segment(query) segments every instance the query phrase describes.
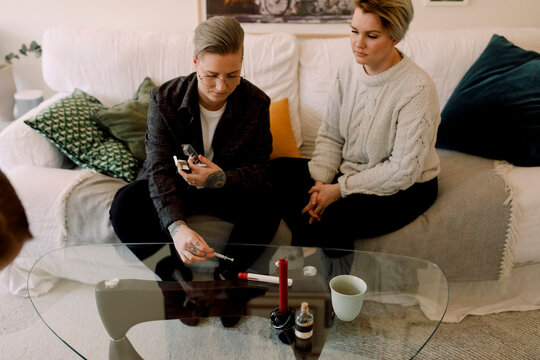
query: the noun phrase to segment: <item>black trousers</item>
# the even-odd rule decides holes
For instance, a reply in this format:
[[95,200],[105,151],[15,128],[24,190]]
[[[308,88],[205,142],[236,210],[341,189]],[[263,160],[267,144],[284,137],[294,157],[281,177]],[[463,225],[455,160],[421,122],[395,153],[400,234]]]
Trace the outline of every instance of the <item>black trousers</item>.
[[[276,198],[271,186],[261,186],[260,188],[247,190],[243,189],[202,189],[190,188],[184,193],[183,202],[185,211],[187,216],[201,214],[213,215],[234,224],[228,243],[243,244],[269,244],[275,235],[281,219],[276,208]],[[167,230],[162,229],[157,212],[150,197],[147,180],[137,180],[121,188],[116,194],[110,210],[110,216],[113,227],[120,240],[125,243],[171,243],[172,239]],[[249,248],[227,245],[224,251],[226,255],[235,259],[232,271],[243,271],[253,263],[262,252],[263,248]],[[158,251],[162,246],[130,246],[131,251],[142,260]],[[181,263],[179,256],[171,244],[171,254]]]
[[301,210],[307,205],[310,197],[308,191],[314,184],[309,172],[307,159],[279,158],[274,160],[271,164],[271,178],[277,192],[280,196],[281,214],[291,230],[293,235],[293,245],[304,246],[314,246],[326,248],[354,249],[354,240],[377,236],[389,233],[399,229],[413,221],[430,207],[436,199],[438,190],[438,183],[436,178],[424,183],[417,183],[407,189],[390,196],[383,196],[360,194],[350,195],[333,203],[325,209],[320,222],[309,223],[310,214],[301,214]]

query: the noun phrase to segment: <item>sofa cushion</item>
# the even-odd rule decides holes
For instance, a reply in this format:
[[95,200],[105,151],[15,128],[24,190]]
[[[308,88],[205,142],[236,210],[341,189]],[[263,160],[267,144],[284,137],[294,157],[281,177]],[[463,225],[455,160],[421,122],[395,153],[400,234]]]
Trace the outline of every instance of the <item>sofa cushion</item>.
[[131,99],[106,109],[100,109],[92,112],[92,118],[96,121],[111,135],[125,144],[131,152],[138,160],[142,161],[146,158],[145,145],[145,137],[147,122],[148,109],[150,101],[150,91],[156,86],[149,77],[146,77],[141,84]]
[[269,111],[270,113],[270,128],[273,140],[272,147],[273,145],[273,150],[270,156],[270,160],[281,157],[292,157],[296,158],[300,157],[300,153],[296,144],[290,121],[288,99],[284,98],[276,101],[271,102]]
[[[155,86],[151,79],[147,77],[140,86],[138,90],[130,100],[107,109],[103,108],[92,112],[92,118],[96,121],[109,133],[116,138],[125,143],[136,158],[142,161],[146,158],[145,147],[145,138],[147,122],[148,108],[150,100],[149,92]],[[271,155],[271,159],[282,157],[300,157],[300,153],[296,144],[290,121],[289,103],[287,97],[273,102],[270,104],[270,117],[271,131],[273,138],[273,151]]]
[[61,99],[42,111],[33,118],[24,122],[46,137],[68,157],[74,162],[81,167],[94,169],[104,174],[130,181],[134,179],[139,168],[139,162],[129,151],[126,146],[102,130],[91,118],[90,113],[103,108],[103,104],[93,97],[80,90],[76,89],[71,95]]
[[[499,33],[522,48],[529,50],[540,51],[540,28],[477,28],[467,29],[425,31],[410,31],[403,40],[398,43],[397,47],[401,50],[430,75],[436,86],[441,109],[444,107],[461,78],[478,58],[489,42],[494,33]],[[328,89],[334,73],[340,62],[352,58],[350,43],[348,37],[336,38],[299,38],[299,108],[302,127],[303,146],[299,149],[304,157],[310,157],[313,150],[317,133],[326,109]]]
[[0,167],[5,173],[20,165],[31,165],[55,168],[70,167],[73,163],[48,140],[23,122],[35,116],[41,111],[55,102],[70,94],[64,93],[58,93],[43,102],[35,108],[31,110],[18,119],[14,121],[2,131],[0,133]]
[[540,54],[533,51],[527,51],[514,45],[504,37],[494,34],[487,47],[478,59],[467,72],[454,91],[442,113],[442,119],[438,134],[437,146],[489,158],[507,160],[519,166],[540,166]]
[[335,76],[337,69],[342,63],[352,57],[350,46],[349,38],[307,38],[300,41],[299,78],[299,94],[300,104],[299,109],[301,121],[303,142],[300,150],[303,157],[310,158],[313,152],[315,146],[315,142],[322,119],[325,114],[328,100],[328,92],[332,81]]
[[507,239],[513,231],[519,227],[519,222],[512,219],[508,185],[498,170],[498,162],[484,158],[453,151],[437,149],[441,162],[441,172],[438,178],[438,196],[435,202],[428,210],[406,226],[396,231],[380,236],[355,241],[355,250],[380,252],[411,256],[428,260],[436,264],[443,269],[449,281],[496,280],[508,275],[506,265],[511,269],[513,259],[507,259],[507,254],[512,252],[513,242]]

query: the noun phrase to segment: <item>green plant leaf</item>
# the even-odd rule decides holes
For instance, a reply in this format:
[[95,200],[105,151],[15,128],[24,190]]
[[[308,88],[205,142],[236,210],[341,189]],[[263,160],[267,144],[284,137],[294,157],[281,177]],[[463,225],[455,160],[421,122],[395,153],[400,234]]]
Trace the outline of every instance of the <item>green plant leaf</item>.
[[36,57],[37,58],[41,57],[42,53],[42,48],[36,41],[32,41],[28,47],[26,44],[22,44],[19,50],[18,49],[18,54],[16,53],[10,53],[4,56],[4,59],[6,63],[11,64],[14,59],[20,59],[19,54],[26,56],[28,56],[28,52],[33,52]]
[[19,56],[13,53],[10,53],[6,55],[5,58],[4,58],[7,63],[10,64],[12,63],[12,61],[14,58],[19,59]]
[[32,41],[30,45],[29,50],[30,52],[34,52],[36,56],[37,57],[39,58],[42,54],[42,49],[40,45],[35,41]]
[[27,48],[26,44],[23,44],[19,50],[19,54],[20,53],[25,56],[27,56],[27,52],[28,48]]

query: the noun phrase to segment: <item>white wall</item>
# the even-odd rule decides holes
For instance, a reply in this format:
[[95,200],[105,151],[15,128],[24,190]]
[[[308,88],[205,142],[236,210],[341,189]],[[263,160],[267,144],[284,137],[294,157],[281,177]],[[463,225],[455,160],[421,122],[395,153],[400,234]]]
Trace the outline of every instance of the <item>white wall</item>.
[[[22,43],[28,43],[34,39],[40,41],[43,32],[47,27],[57,24],[69,24],[141,31],[192,31],[199,21],[198,0],[94,0],[90,1],[72,0],[0,0],[1,7],[0,18],[0,55],[17,50]],[[496,26],[507,27],[540,27],[540,0],[470,0],[469,6],[426,7],[423,0],[412,0],[415,7],[415,18],[411,26],[412,31]],[[48,98],[52,93],[42,81],[40,61],[30,57],[17,62],[14,67],[18,90],[33,88],[42,88]],[[261,25],[256,27],[246,26],[247,31],[285,31],[323,33],[348,32],[347,26],[339,25],[298,25],[294,27],[275,25]]]

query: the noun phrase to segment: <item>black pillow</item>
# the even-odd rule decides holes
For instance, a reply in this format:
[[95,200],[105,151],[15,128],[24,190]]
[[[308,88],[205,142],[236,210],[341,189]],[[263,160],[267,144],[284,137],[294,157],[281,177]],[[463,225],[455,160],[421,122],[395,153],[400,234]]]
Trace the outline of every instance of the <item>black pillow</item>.
[[442,112],[442,118],[437,137],[437,147],[459,151],[488,158],[506,160],[518,166],[540,166],[540,54],[533,51],[527,51],[516,46],[500,35],[493,35],[487,47],[476,62],[470,68],[459,83]]

